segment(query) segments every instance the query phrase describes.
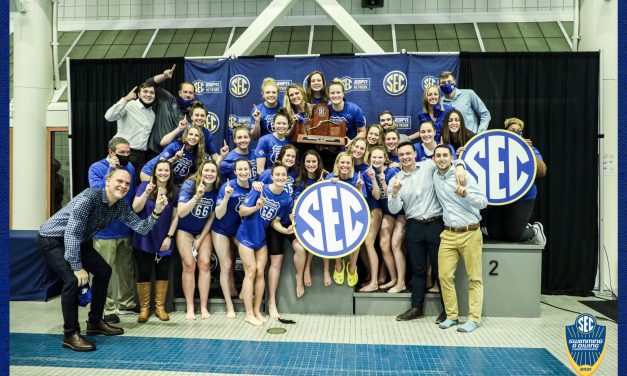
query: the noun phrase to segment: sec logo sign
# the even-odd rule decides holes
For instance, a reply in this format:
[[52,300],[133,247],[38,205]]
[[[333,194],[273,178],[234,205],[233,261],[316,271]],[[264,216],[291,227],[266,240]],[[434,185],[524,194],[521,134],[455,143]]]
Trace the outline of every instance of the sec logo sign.
[[219,119],[216,114],[212,112],[208,112],[206,121],[207,125],[207,128],[213,133],[214,133],[219,129],[220,123]]
[[246,96],[250,90],[250,82],[248,78],[243,75],[239,74],[232,77],[229,82],[229,87],[230,93],[234,96],[238,98],[242,98]]
[[422,89],[424,90],[428,87],[432,86],[436,86],[438,82],[438,78],[437,80],[436,77],[432,76],[428,75],[430,76],[425,76],[422,80]]
[[347,183],[341,182],[333,183],[329,181],[322,181],[309,186],[299,197],[294,208],[295,220],[295,235],[302,245],[310,252],[320,257],[327,258],[337,258],[345,256],[359,249],[367,235],[370,224],[370,213],[365,199],[357,189]]
[[403,94],[407,87],[407,78],[404,72],[396,70],[390,72],[384,77],[383,82],[383,87],[386,93],[393,96],[397,96]]
[[481,190],[485,193],[490,205],[504,205],[514,202],[524,195],[533,185],[536,173],[536,160],[533,150],[526,143],[523,138],[512,132],[501,130],[489,130],[473,137],[467,144],[461,158],[466,164],[467,169],[476,179]]

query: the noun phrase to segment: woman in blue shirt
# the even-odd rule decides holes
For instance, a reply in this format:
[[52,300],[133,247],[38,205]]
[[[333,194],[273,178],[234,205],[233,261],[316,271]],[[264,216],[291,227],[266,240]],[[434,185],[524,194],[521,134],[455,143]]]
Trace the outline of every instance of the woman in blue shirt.
[[223,178],[235,180],[236,179],[235,162],[239,159],[243,158],[249,160],[252,167],[251,176],[253,179],[257,179],[256,159],[255,150],[250,148],[251,140],[250,130],[244,125],[238,125],[233,130],[233,141],[236,147],[236,148],[228,153],[220,165],[220,172]]
[[364,243],[364,247],[367,252],[367,264],[369,268],[370,276],[370,282],[363,285],[360,289],[361,292],[369,292],[378,290],[378,274],[379,262],[375,246],[375,241],[381,225],[382,215],[380,200],[381,194],[380,187],[376,182],[375,172],[369,163],[368,146],[367,140],[361,137],[356,137],[349,146],[348,152],[352,154],[355,171],[361,175],[363,179],[367,194],[366,198],[370,211],[371,222],[368,234]]
[[212,159],[216,161],[219,166],[222,160],[229,150],[228,146],[225,142],[223,147],[219,150],[220,155],[214,144],[212,132],[208,127],[207,119],[208,117],[208,111],[200,101],[196,101],[192,103],[189,111],[189,115],[191,119],[191,124],[188,123],[187,116],[179,122],[179,126],[167,134],[161,139],[160,144],[165,147],[178,137],[191,125],[197,125],[202,130],[204,139],[205,152],[210,155]]
[[399,168],[401,167],[399,158],[397,152],[397,148],[400,142],[400,135],[398,131],[394,129],[390,129],[385,132],[384,138],[385,146],[387,151],[387,155],[390,163],[389,167],[395,168],[393,167]]
[[[422,112],[419,114],[418,119],[419,124],[428,120],[434,123],[436,131],[435,138],[436,142],[439,142],[444,117],[447,112],[453,109],[453,107],[443,103],[440,96],[440,92],[438,86],[428,86],[424,91],[422,99]],[[419,132],[415,132],[415,133],[409,136],[412,141],[417,141],[419,138]]]
[[465,150],[465,144],[476,134],[466,128],[464,118],[460,111],[454,109],[446,113],[443,123],[443,126],[441,136],[441,143],[450,145],[454,148],[455,152],[458,156]]
[[265,78],[262,83],[261,90],[264,101],[262,104],[254,106],[251,115],[251,120],[253,124],[252,133],[253,138],[258,139],[265,135],[270,134],[274,131],[273,120],[274,116],[282,105],[278,99],[278,85],[273,78]]
[[323,73],[319,71],[313,71],[306,77],[306,85],[307,101],[312,104],[315,105],[319,103],[327,103],[329,100],[325,78]]
[[384,146],[384,133],[383,129],[380,125],[376,124],[372,124],[367,127],[366,134],[366,138],[368,145],[368,151],[377,146]]
[[[420,125],[420,131],[419,129],[420,138],[420,142],[414,144],[416,152],[416,161],[421,161],[427,159],[432,159],[433,154],[435,149],[438,144],[435,139],[435,135],[436,131],[435,126],[431,120],[424,120]],[[452,146],[448,145],[454,160],[457,158],[454,148]]]
[[[357,190],[361,192],[364,197],[367,197],[365,186],[361,173],[356,173],[354,168],[352,155],[348,152],[341,152],[337,156],[333,171],[326,176],[326,180],[330,180],[333,182],[342,181],[354,186]],[[335,260],[335,266],[333,275],[333,279],[335,283],[340,285],[344,283],[344,271],[346,270],[348,287],[352,287],[356,285],[358,281],[357,266],[357,260],[360,250],[356,250],[349,255],[349,266],[346,267],[344,258],[339,258]],[[328,259],[323,260],[328,264]],[[328,266],[326,266],[328,271]]]
[[148,181],[153,172],[153,168],[158,160],[165,159],[171,163],[175,184],[179,185],[191,174],[196,172],[197,166],[205,160],[204,138],[202,130],[197,125],[191,125],[183,134],[180,141],[178,140],[171,143],[157,156],[152,159],[143,167],[140,175],[141,181]]
[[[300,166],[298,176],[295,180],[293,198],[295,202],[303,191],[308,187],[313,184],[324,179],[327,173],[322,166],[322,161],[320,155],[314,150],[309,150],[304,153],[303,161]],[[306,251],[298,239],[293,239],[292,244],[294,252],[294,261],[296,272],[296,294],[299,299],[305,292],[305,287],[309,287],[312,283],[311,276],[311,263],[313,258],[313,254]],[[330,286],[332,282],[329,273],[329,261],[325,259],[325,268],[323,273],[325,286]]]
[[197,265],[199,270],[198,281],[198,286],[202,319],[210,319],[210,314],[207,307],[211,278],[210,264],[212,248],[211,238],[208,234],[215,216],[215,205],[220,184],[217,164],[212,160],[207,160],[200,165],[199,171],[184,182],[179,195],[179,204],[178,208],[180,217],[177,234],[177,244],[183,265],[182,283],[186,304],[186,320],[195,320],[194,305],[195,277],[195,270]]
[[282,165],[275,165],[272,169],[272,177],[273,183],[263,186],[261,192],[252,189],[248,194],[244,203],[240,207],[240,215],[243,219],[237,233],[238,249],[244,266],[245,274],[241,292],[244,300],[246,312],[245,321],[256,326],[264,325],[268,320],[261,314],[261,308],[265,287],[264,275],[267,259],[268,249],[266,243],[266,229],[270,224],[277,232],[287,235],[293,234],[294,228],[292,223],[287,229],[281,224],[281,220],[287,218],[293,221],[292,210],[292,198],[284,189],[288,175],[287,168]]
[[239,210],[251,188],[250,179],[250,175],[252,170],[250,161],[244,158],[240,158],[234,162],[234,173],[235,179],[227,179],[227,182],[223,184],[219,191],[216,205],[215,214],[216,218],[212,227],[212,237],[214,246],[218,257],[220,268],[220,282],[226,305],[228,319],[235,319],[235,314],[234,307],[232,301],[232,296],[237,296],[237,292],[235,288],[232,276],[233,254],[231,250],[231,241],[235,241],[235,237],[241,222]]
[[[269,312],[272,318],[279,318],[280,316],[276,307],[276,291],[279,280],[284,250],[283,245],[286,238],[291,244],[295,239],[295,235],[285,235],[275,230],[272,227],[267,229],[267,246],[270,257],[270,266],[268,272],[268,299],[267,303]],[[293,196],[295,179],[298,173],[295,164],[297,157],[297,150],[294,145],[288,144],[282,148],[277,159],[277,163],[285,166],[288,170],[287,180],[284,186],[284,191]],[[260,175],[259,181],[252,183],[255,190],[260,191],[264,184],[268,184],[272,183],[272,169],[267,169]],[[285,217],[281,219],[281,224],[286,228],[291,225],[291,220]]]
[[170,320],[165,308],[164,303],[168,292],[170,261],[172,252],[171,240],[174,236],[178,222],[177,203],[176,199],[177,190],[173,180],[170,163],[165,160],[161,160],[154,166],[152,179],[141,183],[137,189],[135,198],[132,205],[135,212],[142,218],[148,218],[155,209],[156,199],[161,195],[166,195],[168,202],[151,231],[145,235],[134,233],[133,240],[133,247],[138,270],[137,290],[140,307],[140,312],[138,318],[138,323],[145,323],[149,317],[151,290],[151,277],[154,268],[155,274],[155,315],[162,321]]
[[291,118],[285,109],[279,109],[274,117],[274,131],[270,134],[262,136],[259,141],[256,149],[257,167],[257,174],[260,175],[266,169],[271,167],[278,160],[277,158],[282,148],[290,142],[286,137],[286,135],[291,126],[292,122]]

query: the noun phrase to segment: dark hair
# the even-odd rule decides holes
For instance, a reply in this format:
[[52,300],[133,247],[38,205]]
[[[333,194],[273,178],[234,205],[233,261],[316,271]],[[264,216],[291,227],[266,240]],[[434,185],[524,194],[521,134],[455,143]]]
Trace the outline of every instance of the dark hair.
[[203,103],[197,100],[193,102],[192,103],[189,110],[190,117],[196,109],[202,109],[205,113],[205,115],[208,115],[208,111],[206,107],[203,104]]
[[393,119],[393,115],[392,112],[388,110],[383,110],[385,111],[380,112],[377,117],[380,122],[380,117],[383,115],[388,114],[392,116]]
[[192,87],[195,94],[195,87],[192,82],[186,81],[184,81],[180,83],[178,87],[178,91],[181,91],[183,86],[188,84],[192,86]]
[[397,147],[397,151],[402,147],[409,145],[414,151],[416,150],[414,144],[410,141],[406,141],[399,143],[399,145]]
[[448,78],[450,76],[452,76],[454,80],[456,79],[455,74],[453,72],[449,71],[442,71],[439,76],[439,80],[442,80]]
[[151,82],[144,82],[139,86],[139,90],[146,88],[154,88],[155,86],[155,84]]
[[420,121],[419,128],[419,129],[421,128],[422,124],[427,123],[431,125],[436,132],[437,130],[437,129],[434,122],[432,120],[428,119],[422,121]]
[[[446,144],[450,144],[454,142],[459,143],[460,147],[461,146],[465,145],[475,134],[469,130],[465,126],[465,121],[463,115],[458,109],[454,109],[447,112],[444,118],[441,133],[441,142]],[[460,121],[460,127],[457,133],[453,133],[451,132],[448,125],[450,116],[452,113],[456,113],[459,117]]]
[[276,162],[271,168],[271,175],[273,174],[276,168],[282,167],[286,169],[286,172],[290,171],[288,170],[290,169],[286,166],[278,162]]
[[[168,201],[172,202],[175,197],[175,191],[176,187],[174,181],[174,175],[171,164],[168,160],[162,159],[163,160],[158,160],[153,169],[151,178],[150,182],[152,182],[156,185],[156,176],[157,166],[161,164],[168,164],[170,171],[170,175],[166,184],[166,188],[167,192],[166,196]],[[150,198],[156,201],[158,191],[157,187],[150,193]]]
[[435,153],[438,148],[445,149],[449,152],[449,155],[453,155],[451,151],[450,146],[448,144],[440,143],[435,147],[433,151],[433,155],[435,155]]
[[[285,144],[281,149],[277,157],[275,164],[282,164],[282,160],[285,155],[287,150],[291,149],[295,151],[296,157],[298,154],[298,149],[292,144]],[[286,167],[288,170],[295,167],[292,167],[288,168],[286,165]]]
[[308,178],[308,173],[305,167],[305,161],[306,157],[311,155],[315,157],[318,163],[318,167],[315,172],[315,176],[314,179],[319,179],[324,174],[323,163],[321,158],[318,152],[314,150],[307,150],[303,156],[302,162],[299,168],[299,173],[295,181],[294,185],[297,186],[303,184],[305,189],[307,187],[306,183]]
[[243,158],[240,158],[236,159],[233,165],[234,170],[235,172],[236,167],[239,162],[246,162],[248,165],[251,172],[252,174],[252,164],[249,159]]
[[326,103],[329,99],[327,91],[328,85],[327,87],[326,80],[324,74],[320,71],[315,70],[308,74],[306,78],[306,89],[307,97],[306,101],[313,104],[313,99],[315,98],[314,94],[311,88],[311,78],[314,74],[318,74],[321,76],[323,85],[322,91],[320,93],[322,102]]
[[293,119],[290,115],[288,110],[284,107],[280,107],[282,108],[279,108],[276,114],[274,115],[273,122],[274,123],[277,116],[282,116],[286,118],[288,125],[288,129],[291,128],[291,127],[293,123]]

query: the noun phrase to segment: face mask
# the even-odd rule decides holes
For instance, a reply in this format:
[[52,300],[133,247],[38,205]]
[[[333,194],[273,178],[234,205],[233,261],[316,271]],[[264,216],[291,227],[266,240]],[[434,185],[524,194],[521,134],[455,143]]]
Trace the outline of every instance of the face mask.
[[446,83],[440,85],[440,88],[443,93],[447,95],[451,93],[455,90],[455,84],[453,83]]
[[116,153],[116,157],[117,157],[121,167],[126,167],[128,164],[130,160],[130,156],[125,156],[117,154]]
[[137,98],[139,99],[140,103],[142,103],[145,108],[149,108],[153,105],[154,101],[150,103],[147,103],[143,101],[141,97]]
[[186,100],[179,96],[178,98],[178,102],[180,107],[186,109],[190,106],[194,99],[192,99]]
[[523,133],[521,130],[516,130],[518,131],[514,131],[512,132],[522,137]]

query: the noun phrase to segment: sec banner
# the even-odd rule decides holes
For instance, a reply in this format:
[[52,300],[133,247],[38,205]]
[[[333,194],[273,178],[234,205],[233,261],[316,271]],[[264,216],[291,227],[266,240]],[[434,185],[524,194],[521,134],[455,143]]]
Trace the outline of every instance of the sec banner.
[[370,226],[370,214],[366,200],[358,190],[349,184],[342,182],[323,181],[314,184],[307,188],[299,197],[294,208],[295,220],[295,235],[302,245],[310,252],[320,257],[327,258],[337,258],[345,256],[359,249],[366,237]]
[[488,130],[473,137],[466,145],[461,157],[466,164],[467,169],[476,179],[480,188],[485,194],[490,205],[504,205],[514,202],[526,194],[533,185],[535,180],[537,163],[533,151],[523,138],[512,132],[504,130]]

